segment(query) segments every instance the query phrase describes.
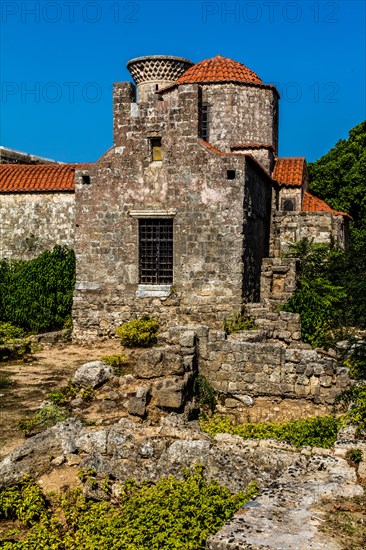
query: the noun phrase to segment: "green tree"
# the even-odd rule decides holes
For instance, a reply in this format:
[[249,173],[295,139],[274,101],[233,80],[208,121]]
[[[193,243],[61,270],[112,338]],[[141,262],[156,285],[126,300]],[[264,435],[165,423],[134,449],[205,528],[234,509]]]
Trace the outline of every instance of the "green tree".
[[350,225],[351,238],[354,248],[361,248],[365,246],[366,236],[366,120],[350,130],[348,139],[339,141],[328,153],[315,162],[308,165],[310,183],[309,187],[311,192],[325,201],[334,209],[349,213],[353,219]]

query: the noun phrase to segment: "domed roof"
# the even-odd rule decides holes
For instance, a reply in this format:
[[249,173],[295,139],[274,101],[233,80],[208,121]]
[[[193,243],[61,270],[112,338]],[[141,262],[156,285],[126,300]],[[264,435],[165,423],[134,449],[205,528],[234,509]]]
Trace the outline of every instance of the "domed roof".
[[226,57],[217,54],[214,58],[204,60],[194,65],[187,70],[176,80],[175,84],[197,83],[216,82],[214,83],[225,82],[239,82],[261,84],[263,83],[259,76],[243,64]]

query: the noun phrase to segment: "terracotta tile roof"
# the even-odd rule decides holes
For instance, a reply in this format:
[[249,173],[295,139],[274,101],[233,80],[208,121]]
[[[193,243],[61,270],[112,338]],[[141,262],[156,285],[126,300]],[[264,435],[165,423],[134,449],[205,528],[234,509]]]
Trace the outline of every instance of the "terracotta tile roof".
[[184,72],[183,75],[176,80],[175,84],[213,82],[241,82],[263,84],[263,82],[257,74],[244,65],[238,62],[220,55],[217,55],[210,59],[206,59],[194,65]]
[[89,165],[49,164],[31,165],[21,164],[17,165],[11,164],[0,165],[0,192],[30,192],[53,191],[74,191],[74,177],[75,169],[88,166]]
[[209,143],[202,139],[199,140],[200,145],[206,148],[212,152],[219,155],[224,156],[232,156],[237,158],[241,158],[245,157],[257,166],[266,178],[271,181],[272,184],[276,184],[278,182],[275,182],[267,171],[263,167],[253,156],[253,155],[249,153],[229,152],[225,152],[221,151]]
[[218,149],[206,141],[202,139],[199,139],[199,143],[206,148],[217,154],[221,155],[232,156],[237,156],[238,154],[234,152],[225,152]]
[[306,169],[306,161],[304,157],[289,157],[287,158],[277,158],[274,169],[272,174],[272,178],[276,180],[279,184],[283,184],[289,186],[297,187],[301,187],[302,185]]
[[302,204],[302,211],[313,212],[328,212],[337,215],[347,216],[348,218],[353,219],[350,215],[344,212],[337,211],[333,209],[326,203],[322,200],[318,198],[307,192],[305,192],[303,197]]

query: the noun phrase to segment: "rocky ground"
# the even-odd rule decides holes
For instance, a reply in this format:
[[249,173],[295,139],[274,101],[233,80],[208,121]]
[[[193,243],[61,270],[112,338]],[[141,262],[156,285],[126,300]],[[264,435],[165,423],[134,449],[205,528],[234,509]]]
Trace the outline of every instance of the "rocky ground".
[[[182,467],[199,462],[205,465],[208,478],[217,479],[232,490],[244,488],[249,481],[256,480],[262,491],[258,498],[235,516],[218,535],[211,538],[208,547],[217,550],[247,548],[353,550],[365,548],[366,500],[362,488],[366,479],[365,465],[359,468],[346,459],[347,450],[356,445],[366,447],[345,434],[334,450],[307,449],[299,451],[287,444],[271,441],[244,441],[237,436],[221,434],[213,438],[201,432],[197,421],[188,421],[187,417],[162,411],[160,418],[156,418],[156,409],[152,408],[147,420],[129,411],[138,390],[134,373],[143,350],[123,350],[118,340],[111,340],[84,347],[72,344],[42,345],[27,362],[14,362],[0,365],[1,457],[7,456],[0,465],[0,482],[16,482],[26,472],[32,473],[46,491],[61,490],[80,483],[77,473],[80,469],[91,468],[101,477],[112,473],[116,480],[116,491],[119,483],[132,476],[153,481],[159,476],[172,473],[178,476]],[[107,382],[93,391],[90,402],[77,397],[68,404],[68,410],[73,418],[26,440],[17,427],[19,420],[31,417],[52,390],[65,386],[82,364],[122,352],[126,358],[122,371],[112,373]]]
[[49,392],[66,384],[78,367],[87,361],[96,360],[103,356],[122,353],[121,344],[116,340],[110,340],[87,346],[82,346],[69,343],[60,343],[52,346],[45,344],[36,346],[32,356],[25,361],[21,360],[7,363],[0,363],[0,459],[6,455],[24,441],[24,437],[18,427],[18,422],[31,417],[45,399]]

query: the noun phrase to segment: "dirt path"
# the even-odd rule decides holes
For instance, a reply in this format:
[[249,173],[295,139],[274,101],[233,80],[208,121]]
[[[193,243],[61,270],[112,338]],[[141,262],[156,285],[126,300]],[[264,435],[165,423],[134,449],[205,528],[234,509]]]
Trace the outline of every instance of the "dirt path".
[[82,364],[88,361],[100,359],[102,356],[121,353],[122,348],[118,340],[108,340],[108,341],[86,346],[82,346],[74,344],[62,344],[51,346],[43,346],[34,354],[29,362],[15,362],[0,364],[0,459],[10,452],[25,440],[18,428],[18,421],[30,416],[40,405],[50,391],[64,385],[70,379],[77,368]]

